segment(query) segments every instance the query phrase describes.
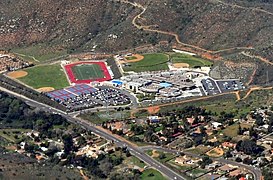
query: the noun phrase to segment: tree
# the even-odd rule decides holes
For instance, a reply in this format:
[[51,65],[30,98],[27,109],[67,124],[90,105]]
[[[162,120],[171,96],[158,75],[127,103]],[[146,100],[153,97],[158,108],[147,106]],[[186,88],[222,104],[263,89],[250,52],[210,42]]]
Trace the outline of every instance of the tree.
[[161,153],[159,156],[159,159],[165,159],[166,157],[165,153]]
[[239,151],[241,151],[248,155],[256,155],[262,152],[264,150],[261,147],[257,146],[256,142],[255,142],[251,140],[241,140],[237,143],[236,147],[236,150]]
[[243,131],[240,125],[239,126],[238,131],[238,135],[243,135]]
[[63,134],[62,140],[63,138],[64,147],[64,151],[65,153],[69,153],[73,148],[73,140],[71,134],[65,134],[64,136]]
[[101,161],[99,167],[106,176],[109,175],[113,168],[113,164],[107,160],[103,160],[105,161]]
[[224,156],[227,158],[231,158],[233,155],[232,156],[231,151],[227,151]]
[[242,162],[242,159],[239,157],[238,157],[234,160],[237,162]]

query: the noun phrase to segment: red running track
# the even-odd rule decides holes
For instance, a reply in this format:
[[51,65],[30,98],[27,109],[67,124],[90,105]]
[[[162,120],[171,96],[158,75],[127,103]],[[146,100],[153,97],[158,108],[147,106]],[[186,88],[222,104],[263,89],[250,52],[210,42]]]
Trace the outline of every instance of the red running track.
[[[64,66],[65,69],[71,83],[79,84],[95,82],[100,82],[107,81],[112,79],[110,74],[105,63],[106,62],[77,62],[79,63],[75,63],[67,65]],[[81,80],[77,80],[75,75],[74,74],[72,70],[72,66],[73,67],[80,64],[98,64],[101,68],[103,72],[105,77],[104,78],[92,79]]]

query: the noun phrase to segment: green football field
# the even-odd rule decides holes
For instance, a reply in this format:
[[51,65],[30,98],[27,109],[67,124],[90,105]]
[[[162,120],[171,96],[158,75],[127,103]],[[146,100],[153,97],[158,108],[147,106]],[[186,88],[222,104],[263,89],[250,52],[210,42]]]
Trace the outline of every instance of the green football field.
[[101,65],[95,64],[80,64],[82,65],[77,65],[72,67],[72,70],[74,75],[77,80],[82,80],[93,79],[104,78],[104,73],[100,66]]

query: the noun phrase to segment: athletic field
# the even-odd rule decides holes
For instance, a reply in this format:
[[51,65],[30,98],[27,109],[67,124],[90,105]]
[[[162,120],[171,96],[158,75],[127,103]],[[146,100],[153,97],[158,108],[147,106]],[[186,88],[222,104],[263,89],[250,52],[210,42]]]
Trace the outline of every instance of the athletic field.
[[25,76],[17,79],[24,83],[36,89],[42,88],[45,87],[51,87],[55,89],[61,89],[65,87],[69,86],[69,84],[65,75],[64,71],[60,65],[61,64],[55,64],[51,65],[47,65],[30,67],[31,68],[23,69],[28,73],[27,76]]
[[82,83],[88,83],[96,81],[100,82],[105,81],[111,80],[112,78],[109,72],[105,63],[106,62],[101,62],[97,61],[95,62],[79,62],[71,64],[64,66],[65,69],[69,79],[71,83],[81,84]]
[[97,64],[81,64],[79,65],[73,66],[72,69],[74,75],[77,80],[82,80],[91,79],[89,80],[95,79],[104,78],[105,76],[102,69],[101,70],[101,66]]

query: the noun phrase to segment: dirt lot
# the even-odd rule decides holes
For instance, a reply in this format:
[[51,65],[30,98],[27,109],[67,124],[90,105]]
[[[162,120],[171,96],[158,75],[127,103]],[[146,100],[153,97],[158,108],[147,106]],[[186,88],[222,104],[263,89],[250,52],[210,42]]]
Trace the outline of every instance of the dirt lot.
[[188,68],[191,66],[189,64],[185,63],[175,63],[172,65],[176,68]]
[[19,78],[27,76],[29,74],[25,71],[13,71],[15,72],[11,72],[7,74],[9,77],[15,78]]
[[44,87],[37,89],[39,92],[49,92],[55,90],[53,87]]

